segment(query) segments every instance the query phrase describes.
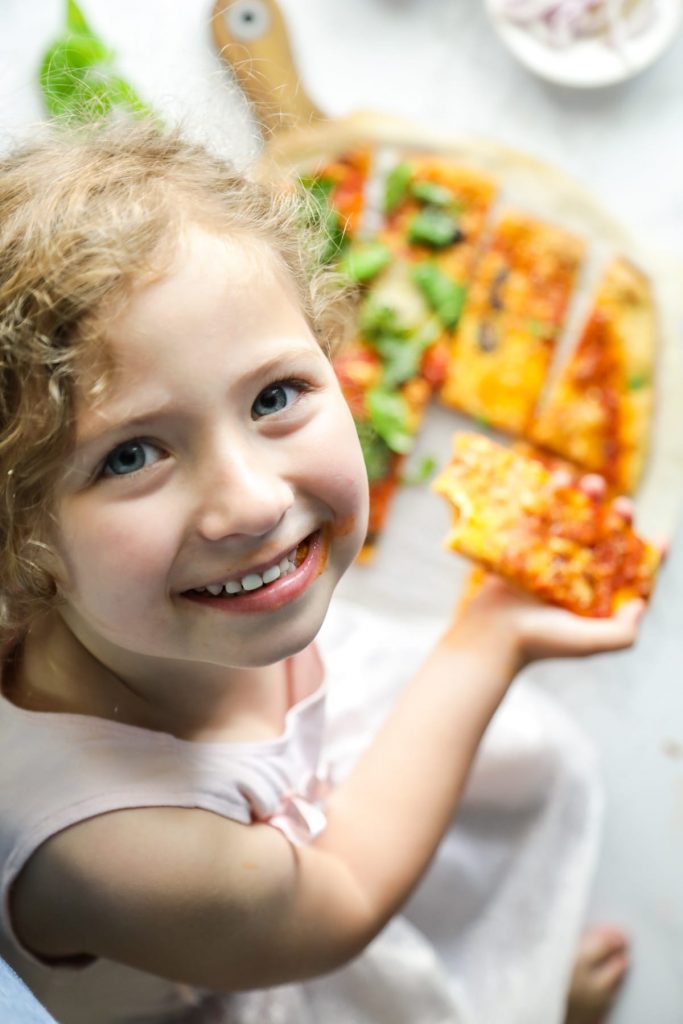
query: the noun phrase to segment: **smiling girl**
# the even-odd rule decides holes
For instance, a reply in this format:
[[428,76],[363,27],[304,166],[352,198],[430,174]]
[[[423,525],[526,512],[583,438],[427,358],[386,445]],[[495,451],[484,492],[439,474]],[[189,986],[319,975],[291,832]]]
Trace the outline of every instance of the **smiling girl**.
[[[612,620],[582,620],[489,582],[399,689],[374,738],[367,737],[349,769],[337,772],[325,739],[325,673],[314,643],[338,582],[361,548],[367,520],[367,479],[352,419],[328,358],[343,323],[340,293],[319,266],[296,201],[242,178],[205,150],[143,123],[44,138],[19,150],[0,164],[0,210],[2,639],[0,834],[0,950],[62,1024],[202,1021],[484,1022],[469,1014],[477,999],[457,977],[450,986],[414,957],[392,973],[379,936],[420,881],[450,827],[481,738],[516,673],[533,659],[616,650],[634,642],[642,606],[628,606]],[[561,990],[548,997],[541,1015],[518,1018],[550,1024],[565,996]],[[456,904],[468,899],[457,887],[442,896]],[[369,707],[374,685],[371,671],[362,683]],[[561,770],[550,753],[544,767],[554,779]],[[516,1019],[501,1005],[496,1024]]]

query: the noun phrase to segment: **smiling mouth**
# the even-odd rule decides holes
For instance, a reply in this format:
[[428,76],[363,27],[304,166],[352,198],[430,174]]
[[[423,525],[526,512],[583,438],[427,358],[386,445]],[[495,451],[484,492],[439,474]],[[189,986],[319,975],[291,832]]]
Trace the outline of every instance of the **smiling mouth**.
[[293,573],[304,561],[308,555],[312,539],[314,535],[310,535],[302,541],[282,559],[260,572],[250,572],[239,578],[230,579],[225,582],[192,589],[185,592],[187,596],[222,598],[232,599],[251,592],[267,589],[275,582]]

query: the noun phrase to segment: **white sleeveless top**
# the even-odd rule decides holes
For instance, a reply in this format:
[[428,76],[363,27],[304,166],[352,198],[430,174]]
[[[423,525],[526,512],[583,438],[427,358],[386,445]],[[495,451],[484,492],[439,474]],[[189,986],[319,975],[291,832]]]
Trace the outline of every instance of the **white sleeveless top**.
[[[325,662],[325,687],[291,707],[283,736],[271,742],[251,744],[196,743],[92,718],[22,711],[0,697],[0,882],[4,908],[0,917],[0,954],[11,962],[61,1024],[465,1024],[561,1024],[565,1015],[564,994],[583,920],[598,845],[601,805],[594,750],[572,723],[530,682],[516,683],[489,728],[472,771],[460,810],[428,871],[404,909],[362,953],[343,968],[316,979],[230,996],[199,991],[103,960],[72,968],[42,965],[19,947],[7,915],[8,888],[22,865],[43,839],[69,824],[105,810],[159,804],[210,809],[238,821],[267,820],[301,843],[325,823],[317,798],[325,761],[331,765],[334,784],[342,780],[372,739],[401,688],[431,648],[442,624],[411,615],[409,620],[335,599],[319,638]],[[410,773],[411,751],[407,748],[405,770]]]
[[321,802],[327,786],[319,763],[324,721],[325,695],[323,684],[287,711],[284,732],[274,740],[254,742],[196,742],[91,716],[24,710],[0,695],[0,952],[61,1024],[107,1024],[115,1022],[224,1020],[226,997],[221,997],[221,1015],[216,1019],[217,998],[108,961],[93,960],[81,965],[47,966],[24,949],[15,934],[9,914],[9,888],[36,849],[58,831],[99,814],[121,809],[166,806],[207,809],[239,823],[267,822],[282,830],[295,844],[308,841],[325,827]]

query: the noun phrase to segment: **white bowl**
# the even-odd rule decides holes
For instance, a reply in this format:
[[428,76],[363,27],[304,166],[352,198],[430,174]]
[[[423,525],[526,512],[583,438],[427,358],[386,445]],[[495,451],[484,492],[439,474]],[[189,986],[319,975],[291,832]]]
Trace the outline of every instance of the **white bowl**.
[[486,8],[490,21],[504,44],[524,65],[540,76],[555,83],[578,88],[588,88],[613,84],[631,77],[653,63],[665,50],[680,30],[683,17],[683,2],[679,0],[660,0],[660,8],[651,25],[640,34],[627,40],[619,52],[605,40],[599,38],[576,41],[565,48],[557,48],[547,44],[538,38],[529,30],[510,21],[501,14],[499,0],[486,0]]

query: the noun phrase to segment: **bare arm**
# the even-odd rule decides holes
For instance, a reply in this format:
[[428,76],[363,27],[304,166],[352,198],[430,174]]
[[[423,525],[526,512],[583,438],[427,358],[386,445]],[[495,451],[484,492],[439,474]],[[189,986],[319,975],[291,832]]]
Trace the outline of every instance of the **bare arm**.
[[265,986],[319,974],[339,966],[358,953],[387,922],[422,875],[454,813],[480,739],[516,671],[527,658],[564,653],[578,654],[626,646],[636,637],[636,615],[600,621],[579,620],[565,612],[541,607],[492,580],[467,613],[450,629],[403,692],[387,722],[346,782],[335,791],[328,805],[328,828],[310,848],[294,849],[276,830],[264,825],[241,826],[204,811],[167,809],[120,811],[85,822],[57,836],[35,855],[16,886],[13,910],[17,927],[28,946],[48,956],[90,952],[185,982],[225,990]]

